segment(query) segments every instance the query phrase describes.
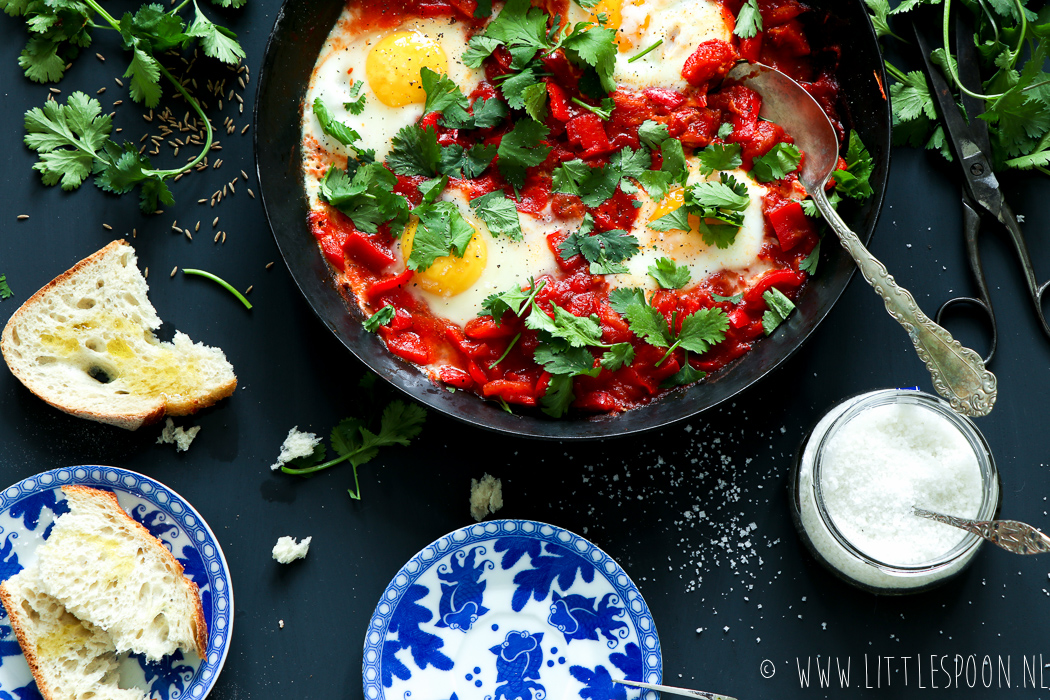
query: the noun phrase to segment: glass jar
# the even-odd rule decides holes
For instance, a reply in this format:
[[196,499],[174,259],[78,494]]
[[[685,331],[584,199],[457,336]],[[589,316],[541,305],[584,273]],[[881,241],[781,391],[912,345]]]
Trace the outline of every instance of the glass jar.
[[883,594],[903,594],[927,590],[943,583],[963,570],[974,557],[983,540],[975,535],[961,532],[958,542],[947,551],[916,563],[888,563],[866,553],[846,536],[830,514],[822,485],[822,475],[829,446],[842,429],[870,409],[894,404],[913,407],[922,412],[916,416],[946,425],[949,435],[954,427],[973,451],[981,479],[980,507],[973,519],[986,520],[997,517],[1001,500],[999,476],[989,446],[972,421],[954,412],[948,403],[937,397],[914,390],[888,389],[858,395],[835,406],[820,420],[799,448],[791,481],[792,514],[801,539],[818,561],[840,578],[867,591]]

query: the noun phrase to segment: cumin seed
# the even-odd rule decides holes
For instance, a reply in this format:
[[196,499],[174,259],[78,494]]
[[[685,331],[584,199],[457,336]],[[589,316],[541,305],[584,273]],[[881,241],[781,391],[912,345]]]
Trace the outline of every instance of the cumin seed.
[[176,265],[172,270],[170,274],[170,277],[174,277],[178,269],[178,268]]

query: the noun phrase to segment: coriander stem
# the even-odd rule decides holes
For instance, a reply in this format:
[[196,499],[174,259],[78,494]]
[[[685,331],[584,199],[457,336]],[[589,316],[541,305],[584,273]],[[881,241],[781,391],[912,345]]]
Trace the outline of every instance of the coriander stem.
[[356,465],[353,466],[353,471],[355,483],[355,490],[352,491],[348,488],[348,494],[352,499],[357,500],[361,500],[360,494],[361,490],[359,485],[358,470]]
[[663,43],[663,39],[658,39],[655,43],[648,47],[629,59],[628,59],[627,63],[632,63],[638,60],[657,48]]
[[183,0],[178,6],[168,12],[169,15],[175,15],[179,13],[191,0]]
[[[160,170],[144,170],[144,174],[165,178],[178,175],[191,169],[201,162],[210,150],[213,142],[214,133],[210,121],[203,111],[198,101],[192,97],[179,81],[175,79],[161,63],[157,61],[160,72],[172,83],[203,120],[206,131],[206,140],[202,150],[193,161],[178,169]],[[245,301],[246,305],[251,308],[250,304]]]
[[[1005,93],[990,95],[979,94],[970,90],[963,85],[956,71],[952,55],[950,51],[950,42],[949,37],[951,0],[944,0],[944,6],[942,26],[942,31],[945,55],[945,68],[949,76],[961,92],[976,99],[993,100],[1001,98]],[[1011,68],[1015,64],[1023,42],[1026,24],[1023,8],[1021,8],[1022,25],[1021,36],[1018,46],[1012,57]],[[1019,0],[1015,0],[1019,5]]]
[[521,334],[520,332],[516,334],[502,355],[494,362],[489,366],[489,369],[493,369],[501,362],[505,359],[516,344],[520,338]]
[[83,0],[83,2],[96,12],[99,15],[114,29],[119,31],[119,22],[114,18],[94,0]]
[[[296,468],[285,466],[280,467],[282,472],[295,475],[306,475],[326,469],[336,465],[350,458],[355,453],[348,453],[322,464],[304,468]],[[355,475],[356,477],[356,468]]]
[[891,77],[899,82],[905,82],[906,78],[905,73],[888,61],[885,61],[885,66],[887,71]]
[[211,280],[223,287],[232,294],[248,309],[252,309],[252,305],[243,295],[224,280],[213,274],[202,270],[194,269],[188,269],[184,268],[182,273],[187,274],[201,276]]

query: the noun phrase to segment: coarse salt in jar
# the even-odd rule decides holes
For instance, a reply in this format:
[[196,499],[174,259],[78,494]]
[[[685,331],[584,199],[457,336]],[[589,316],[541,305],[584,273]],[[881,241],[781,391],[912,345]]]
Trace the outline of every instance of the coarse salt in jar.
[[977,552],[983,540],[960,529],[917,516],[914,507],[981,521],[996,517],[1000,500],[999,478],[988,444],[970,420],[955,413],[943,399],[913,390],[883,390],[863,394],[839,404],[824,416],[801,446],[792,485],[793,514],[802,539],[819,561],[840,577],[861,588],[878,593],[908,593],[929,589],[962,571]]

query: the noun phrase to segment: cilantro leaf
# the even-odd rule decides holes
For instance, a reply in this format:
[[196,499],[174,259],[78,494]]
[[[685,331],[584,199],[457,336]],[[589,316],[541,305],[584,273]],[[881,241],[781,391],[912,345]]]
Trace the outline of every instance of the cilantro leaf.
[[427,204],[433,203],[444,190],[448,182],[448,176],[443,176],[425,181],[419,184],[418,189],[422,197],[422,203]]
[[350,218],[356,228],[367,233],[375,233],[380,225],[389,222],[392,230],[402,229],[408,219],[408,201],[392,191],[398,180],[389,170],[376,162],[359,166],[352,177],[346,172],[333,167],[329,169],[320,184],[319,198],[340,210]]
[[623,314],[627,318],[631,332],[655,347],[669,347],[673,341],[672,333],[663,314],[647,304],[632,304],[627,306]]
[[551,376],[544,396],[540,398],[541,411],[555,418],[561,418],[568,410],[575,398],[573,391],[573,377],[566,375],[555,375]]
[[646,120],[640,126],[638,132],[638,136],[642,143],[646,145],[649,149],[654,151],[659,149],[663,142],[670,138],[667,125],[652,120]]
[[712,298],[715,302],[724,303],[739,304],[743,298],[743,294],[739,293],[731,296],[723,296],[712,292]]
[[633,361],[635,356],[635,352],[633,346],[628,342],[621,342],[613,345],[605,351],[600,359],[601,366],[610,371],[615,371],[624,366],[630,365]]
[[763,30],[763,23],[757,0],[746,0],[739,12],[736,19],[736,25],[734,30],[734,34],[739,37],[746,39],[755,37],[757,33]]
[[836,191],[846,196],[856,199],[866,199],[874,193],[869,181],[874,167],[873,159],[865,147],[856,131],[851,129],[848,148],[845,158],[847,165],[846,170],[837,170],[832,174],[836,181]]
[[541,164],[552,149],[542,142],[549,132],[547,127],[532,119],[520,119],[515,124],[512,130],[503,136],[499,145],[497,166],[501,174],[516,190],[524,187],[526,168]]
[[546,108],[547,92],[546,84],[542,82],[537,82],[524,88],[521,94],[523,106],[528,115],[538,122],[545,121],[547,112]]
[[360,134],[352,128],[335,119],[319,96],[313,103],[313,111],[324,134],[330,136],[346,146],[354,147],[355,142],[361,139]]
[[492,317],[498,328],[504,314],[509,311],[520,317],[526,309],[530,309],[537,293],[545,287],[545,282],[541,282],[537,285],[534,280],[530,278],[528,287],[524,289],[517,286],[506,292],[491,295],[483,301],[482,308],[485,313]]
[[593,234],[594,221],[590,214],[586,214],[580,228],[566,237],[559,247],[559,251],[565,260],[579,253],[590,263],[590,274],[618,274],[628,272],[627,268],[620,263],[628,259],[638,252],[639,244],[637,238],[622,230],[613,230]]
[[691,276],[689,267],[685,265],[680,266],[672,259],[665,257],[661,257],[652,265],[648,269],[648,274],[655,279],[663,289],[681,289],[689,283]]
[[397,174],[409,176],[435,176],[438,172],[438,166],[442,158],[442,150],[437,140],[436,130],[432,128],[424,129],[415,123],[401,128],[393,138],[391,150],[386,160],[387,165]]
[[608,166],[590,166],[584,160],[577,159],[563,163],[552,171],[552,189],[556,192],[580,196],[585,206],[596,207],[608,199],[613,195],[620,180],[619,174]]
[[731,170],[740,167],[742,163],[741,152],[741,147],[739,143],[719,144],[713,143],[695,154],[700,162],[700,173],[706,177],[716,171]]
[[572,376],[585,375],[597,378],[601,370],[602,366],[594,367],[595,359],[591,351],[584,347],[568,347],[563,344],[549,343],[540,343],[534,352],[534,360],[553,375],[565,375]]
[[799,270],[807,273],[811,276],[816,274],[819,261],[820,251],[820,241],[818,241],[815,247],[810,253],[799,265]]
[[366,96],[361,93],[365,81],[352,80],[349,92],[349,101],[344,103],[344,108],[354,115],[359,115],[364,111],[366,102]]
[[601,345],[601,337],[602,333],[598,318],[594,313],[588,317],[579,317],[553,303],[551,305],[554,312],[553,319],[534,303],[530,314],[525,320],[526,327],[549,333],[556,338],[560,338],[568,342],[571,347],[584,347],[594,345]]
[[681,141],[673,138],[669,138],[664,141],[661,146],[662,163],[661,167],[661,171],[669,173],[672,177],[672,181],[676,182],[681,185],[685,185],[689,174],[688,167]]
[[570,55],[570,59],[576,57],[575,63],[584,63],[594,68],[605,92],[613,92],[616,88],[616,83],[612,76],[617,52],[616,29],[604,27],[595,27],[586,23],[578,23],[562,42],[562,47]]
[[671,173],[662,170],[658,171],[647,170],[642,173],[638,179],[639,183],[645,190],[653,201],[660,201],[666,197],[675,178]]
[[461,59],[465,66],[472,68],[480,68],[484,59],[488,57],[491,53],[503,43],[501,40],[482,34],[475,34],[468,42],[468,48],[462,55]]
[[520,72],[511,74],[499,84],[500,90],[510,107],[514,109],[525,109],[525,91],[535,86],[540,80],[540,68],[536,65],[530,65]]
[[634,305],[646,306],[646,300],[644,292],[641,288],[631,288],[622,287],[612,290],[609,294],[609,304],[612,309],[624,316],[628,307]]
[[795,304],[776,288],[772,287],[763,294],[763,298],[766,302],[768,307],[763,315],[762,320],[763,330],[768,337],[790,314],[795,308]]
[[648,223],[648,227],[656,231],[666,231],[671,230],[690,231],[692,227],[689,218],[689,210],[687,206],[682,206]]
[[764,155],[753,159],[753,167],[750,174],[757,180],[764,183],[782,179],[797,169],[801,160],[801,152],[796,146],[783,142],[779,142]]
[[671,388],[689,385],[701,380],[706,376],[706,372],[693,368],[689,361],[687,356],[684,361],[679,372],[667,378],[660,384],[660,388]]
[[470,206],[488,227],[493,236],[506,235],[512,240],[519,241],[524,239],[516,206],[500,189],[470,200]]
[[393,319],[396,313],[394,306],[390,305],[385,305],[378,310],[362,323],[366,331],[374,333],[382,326],[387,326]]
[[39,83],[57,82],[64,76],[66,61],[58,55],[58,45],[54,42],[34,36],[27,43],[20,55],[18,61],[27,78]]
[[330,446],[337,456],[333,459],[323,463],[326,453],[324,446],[319,444],[311,456],[281,467],[282,472],[302,476],[308,476],[346,461],[352,465],[356,489],[349,491],[349,495],[356,500],[360,500],[360,487],[357,468],[370,461],[377,455],[380,448],[395,445],[408,446],[413,438],[419,435],[425,422],[427,412],[422,407],[397,400],[388,403],[382,413],[377,431],[373,433],[374,419],[368,420],[353,417],[344,419],[333,428],[330,437]]
[[101,114],[101,106],[98,101],[81,92],[74,92],[63,105],[55,101],[47,101],[42,108],[33,108],[27,111],[24,119],[26,134],[24,141],[27,146],[39,154],[39,161],[32,167],[40,173],[44,184],[49,186],[61,183],[63,189],[68,191],[78,188],[92,171],[96,160],[105,160],[105,144],[109,142],[112,125],[110,116]]
[[718,138],[725,139],[729,138],[733,133],[734,129],[732,123],[726,122],[721,124],[718,130],[717,135]]
[[12,297],[13,293],[7,281],[5,274],[0,274],[0,300],[5,300]]
[[452,255],[462,258],[470,241],[475,234],[474,228],[464,218],[455,203],[443,201],[416,207],[412,212],[419,218],[411,245],[411,252],[405,264],[408,268],[414,270],[426,270],[439,258]]
[[228,64],[235,65],[247,55],[236,40],[236,34],[227,28],[212,23],[201,11],[195,0],[194,5],[196,12],[194,20],[186,31],[187,36],[199,38],[205,55]]
[[502,101],[495,97],[487,99],[482,98],[475,101],[473,105],[473,124],[474,128],[482,129],[494,127],[503,121],[509,114],[507,107]]
[[739,182],[733,175],[723,172],[719,181],[696,183],[688,188],[687,194],[697,205],[707,209],[722,209],[737,212],[743,211],[748,207],[750,200],[746,186]]
[[469,106],[469,102],[457,85],[446,75],[439,74],[424,65],[420,70],[421,83],[426,95],[423,111],[424,115],[432,112],[450,113],[449,115],[452,119],[466,117]]
[[699,354],[703,354],[713,346],[723,341],[728,327],[728,317],[724,311],[718,307],[703,308],[687,316],[683,319],[676,343],[686,350]]
[[133,57],[123,77],[130,78],[129,92],[132,99],[154,109],[158,105],[162,94],[162,90],[159,83],[160,77],[160,68],[156,59],[149,53],[136,46],[133,50]]

